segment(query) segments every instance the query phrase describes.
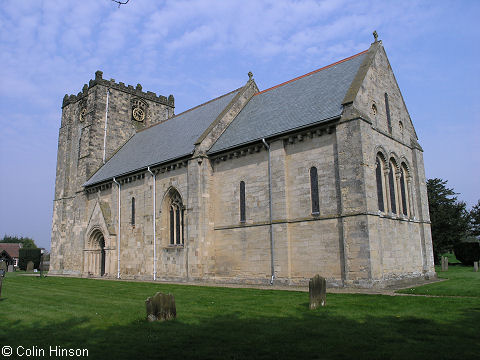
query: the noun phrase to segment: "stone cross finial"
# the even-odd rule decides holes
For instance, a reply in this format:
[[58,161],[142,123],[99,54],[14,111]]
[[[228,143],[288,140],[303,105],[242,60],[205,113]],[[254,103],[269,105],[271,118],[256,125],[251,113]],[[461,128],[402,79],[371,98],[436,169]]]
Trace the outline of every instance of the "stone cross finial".
[[250,81],[253,77],[253,74],[250,70],[248,73],[249,79]]
[[374,42],[378,42],[378,34],[376,30],[373,32],[374,40]]

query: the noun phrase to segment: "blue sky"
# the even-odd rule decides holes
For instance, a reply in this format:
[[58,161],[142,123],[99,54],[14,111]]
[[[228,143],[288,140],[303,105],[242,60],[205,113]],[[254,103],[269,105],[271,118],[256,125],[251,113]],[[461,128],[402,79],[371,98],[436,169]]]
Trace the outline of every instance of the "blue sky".
[[105,76],[134,86],[140,82],[144,89],[164,95],[175,94],[176,114],[243,85],[251,70],[260,89],[267,88],[367,49],[373,40],[372,31],[377,30],[387,52],[424,150],[426,177],[446,179],[470,208],[480,197],[480,28],[479,23],[480,1],[362,1],[222,0],[174,1],[132,0],[120,8],[110,0],[47,1],[3,0],[0,6],[0,233],[33,237],[38,245],[49,248],[55,177],[57,141],[61,115],[61,102],[65,93],[77,94],[99,68]]

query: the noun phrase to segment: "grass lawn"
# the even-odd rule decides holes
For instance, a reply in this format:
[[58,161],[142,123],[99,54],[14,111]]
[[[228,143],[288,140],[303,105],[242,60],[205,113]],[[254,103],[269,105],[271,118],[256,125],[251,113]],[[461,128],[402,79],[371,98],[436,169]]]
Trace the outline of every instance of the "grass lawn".
[[[467,359],[478,357],[480,351],[480,297],[423,297],[345,294],[327,294],[327,307],[313,311],[308,310],[308,293],[272,290],[236,289],[50,277],[44,278],[8,274],[3,283],[2,298],[0,302],[0,345],[32,347],[48,350],[49,346],[60,346],[64,348],[87,348],[91,359],[306,359],[315,358],[338,359]],[[177,319],[173,321],[150,323],[145,321],[145,299],[158,291],[170,292],[175,295],[177,307]],[[480,275],[476,278],[468,277],[465,284],[475,283]],[[462,272],[458,272],[458,278],[450,280],[454,284],[462,279]]]

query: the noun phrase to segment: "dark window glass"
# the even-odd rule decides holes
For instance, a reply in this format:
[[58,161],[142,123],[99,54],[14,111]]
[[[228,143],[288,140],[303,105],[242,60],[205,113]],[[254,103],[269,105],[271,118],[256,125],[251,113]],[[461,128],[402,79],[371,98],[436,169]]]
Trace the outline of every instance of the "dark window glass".
[[318,177],[317,168],[313,166],[310,170],[311,191],[311,195],[312,213],[315,214],[319,214],[319,202],[318,181]]
[[406,193],[405,182],[404,175],[404,171],[402,167],[401,170],[400,184],[401,192],[401,196],[403,213],[406,217],[407,216],[407,212]]
[[135,225],[135,199],[136,198],[132,197],[131,204],[131,224],[134,225]]
[[392,210],[391,208],[392,213],[396,214],[396,206],[395,195],[395,191],[394,178],[395,180],[394,173],[394,169],[392,165],[392,163],[390,163],[389,166],[389,186],[391,203]]
[[181,212],[181,233],[182,231],[181,243],[184,244],[184,209],[182,209]]
[[170,207],[170,244],[174,244],[175,243],[174,239],[175,239],[174,218],[174,211],[173,207]]
[[177,207],[175,212],[176,222],[176,243],[178,244],[182,243],[179,241],[181,240],[180,233],[181,226],[180,221],[180,211],[178,207]]
[[382,168],[381,170],[382,163],[377,156],[376,163],[376,178],[377,190],[378,206],[379,210],[383,212],[385,210],[384,207],[383,191],[382,182]]
[[240,183],[240,221],[245,223],[246,219],[245,198],[245,184],[242,180]]
[[388,126],[388,130],[390,133],[392,132],[391,117],[390,113],[389,104],[388,94],[386,92],[385,94],[385,105],[387,120]]

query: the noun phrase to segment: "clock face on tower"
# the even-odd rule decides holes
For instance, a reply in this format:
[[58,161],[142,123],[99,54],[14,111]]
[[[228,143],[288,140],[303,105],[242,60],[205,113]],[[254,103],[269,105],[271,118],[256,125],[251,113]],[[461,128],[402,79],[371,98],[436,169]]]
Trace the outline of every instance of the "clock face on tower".
[[147,113],[146,112],[147,107],[146,103],[139,99],[136,99],[132,101],[132,119],[138,122],[141,122],[145,121]]
[[144,121],[145,117],[145,113],[144,110],[139,107],[134,107],[132,113],[133,119],[140,122]]

